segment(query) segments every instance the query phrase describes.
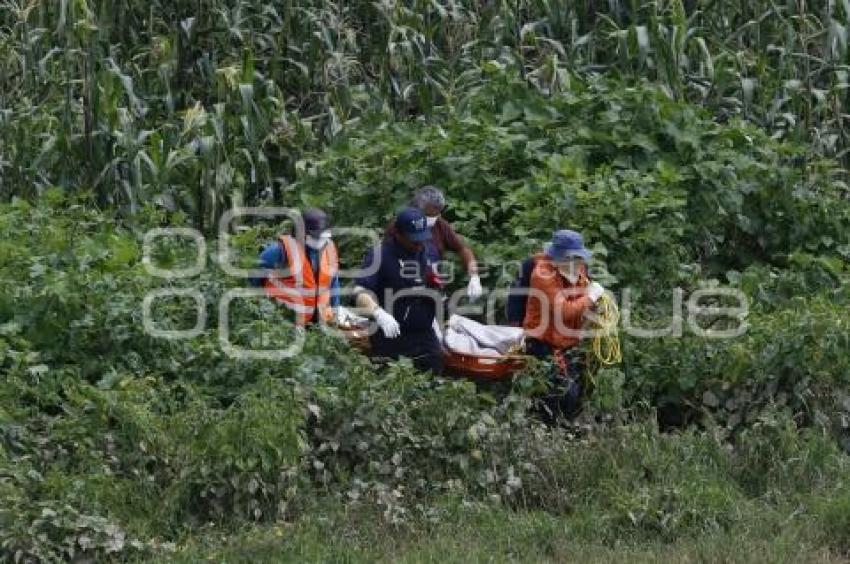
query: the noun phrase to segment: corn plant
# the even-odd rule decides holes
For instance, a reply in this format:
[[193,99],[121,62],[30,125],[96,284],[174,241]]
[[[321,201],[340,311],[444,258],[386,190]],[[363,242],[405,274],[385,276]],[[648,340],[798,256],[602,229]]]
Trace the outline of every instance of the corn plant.
[[[297,175],[295,164],[304,151],[331,141],[361,119],[393,120],[452,111],[492,79],[494,69],[507,69],[551,96],[571,90],[572,79],[601,74],[630,83],[648,81],[658,84],[669,96],[703,106],[720,120],[743,117],[778,137],[810,143],[812,156],[828,155],[848,160],[847,104],[849,3],[845,0],[824,2],[753,0],[586,0],[568,3],[551,0],[381,0],[372,3],[317,0],[273,2],[212,0],[113,4],[105,0],[1,0],[0,11],[0,195],[36,197],[52,186],[91,193],[97,201],[133,213],[146,204],[181,207],[205,228],[232,202],[282,201]],[[205,117],[186,131],[186,115]]]

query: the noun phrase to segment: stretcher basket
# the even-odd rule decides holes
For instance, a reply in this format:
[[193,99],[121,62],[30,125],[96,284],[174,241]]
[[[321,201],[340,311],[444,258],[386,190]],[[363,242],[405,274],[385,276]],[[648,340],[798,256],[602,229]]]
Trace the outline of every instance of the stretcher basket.
[[368,329],[361,327],[347,327],[345,328],[338,328],[337,330],[341,331],[346,339],[352,347],[364,354],[369,354],[371,350]]
[[444,367],[447,372],[475,380],[492,381],[499,381],[508,380],[526,364],[526,357],[522,355],[511,354],[497,357],[491,356],[482,356],[462,353],[444,348],[443,351]]
[[[498,381],[509,380],[515,372],[521,369],[526,364],[526,356],[517,354],[510,354],[498,357],[467,354],[443,348],[444,369],[450,374],[480,381]],[[369,342],[368,329],[361,327],[339,328],[351,346],[361,352],[368,355],[371,347]]]

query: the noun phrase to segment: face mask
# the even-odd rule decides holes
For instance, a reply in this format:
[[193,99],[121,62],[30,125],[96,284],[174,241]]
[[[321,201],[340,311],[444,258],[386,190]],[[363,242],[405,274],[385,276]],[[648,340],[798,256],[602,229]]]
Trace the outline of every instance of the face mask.
[[440,216],[438,215],[436,216],[426,216],[426,222],[428,226],[429,227],[433,228],[436,224]]
[[578,282],[580,275],[580,270],[579,263],[570,261],[572,262],[558,264],[558,271],[570,284],[574,285]]
[[305,244],[312,249],[319,250],[325,247],[330,240],[331,236],[330,231],[324,231],[318,238],[310,235],[306,235]]
[[575,285],[578,281],[579,277],[578,274],[567,272],[569,271],[562,269],[558,269],[561,274],[570,284]]

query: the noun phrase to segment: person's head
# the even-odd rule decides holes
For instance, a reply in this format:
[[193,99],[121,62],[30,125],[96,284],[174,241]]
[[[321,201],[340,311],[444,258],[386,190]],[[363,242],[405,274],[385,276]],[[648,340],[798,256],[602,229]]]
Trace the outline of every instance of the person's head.
[[395,235],[396,239],[406,251],[415,252],[421,250],[425,242],[431,238],[431,229],[427,221],[426,217],[420,209],[413,207],[408,207],[401,210],[397,215],[394,223],[395,227]]
[[305,243],[307,246],[318,250],[324,247],[331,240],[330,220],[325,212],[317,208],[311,208],[303,211],[302,218],[304,223],[305,235]]
[[446,201],[445,196],[441,190],[434,186],[429,185],[422,187],[415,191],[412,200],[413,206],[419,209],[425,214],[429,226],[433,227],[446,205]]
[[584,245],[582,236],[577,232],[570,230],[558,230],[553,235],[552,241],[544,246],[544,252],[553,262],[561,273],[571,284],[575,284],[582,273],[586,272],[588,262],[593,254]]

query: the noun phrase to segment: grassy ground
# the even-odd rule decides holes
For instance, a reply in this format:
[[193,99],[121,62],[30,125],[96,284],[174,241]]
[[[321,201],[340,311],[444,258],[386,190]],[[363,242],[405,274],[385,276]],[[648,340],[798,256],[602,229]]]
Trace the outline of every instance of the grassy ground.
[[472,503],[440,496],[409,503],[401,525],[388,524],[378,504],[345,505],[326,499],[301,508],[290,522],[226,531],[219,527],[197,532],[177,543],[175,553],[163,556],[163,561],[277,562],[284,561],[501,562],[505,561],[658,562],[841,562],[850,559],[850,490],[847,458],[828,435],[800,432],[778,423],[739,437],[735,446],[707,439],[707,433],[659,434],[649,431],[614,432],[580,445],[548,467],[540,467],[542,474],[558,473],[562,480],[524,484],[525,494],[513,499],[510,507],[498,501]]
[[458,510],[439,523],[428,525],[423,522],[402,528],[381,526],[380,516],[368,512],[338,513],[324,517],[312,517],[296,524],[247,529],[226,537],[219,534],[193,538],[168,559],[186,563],[201,560],[232,562],[322,561],[355,562],[389,561],[398,562],[571,561],[594,562],[626,561],[634,562],[839,562],[847,560],[847,556],[822,544],[822,535],[814,519],[797,514],[788,506],[784,511],[761,507],[749,515],[749,524],[745,527],[677,539],[671,542],[631,538],[607,539],[593,531],[605,526],[605,515],[552,516],[543,512],[519,512],[489,508]]

